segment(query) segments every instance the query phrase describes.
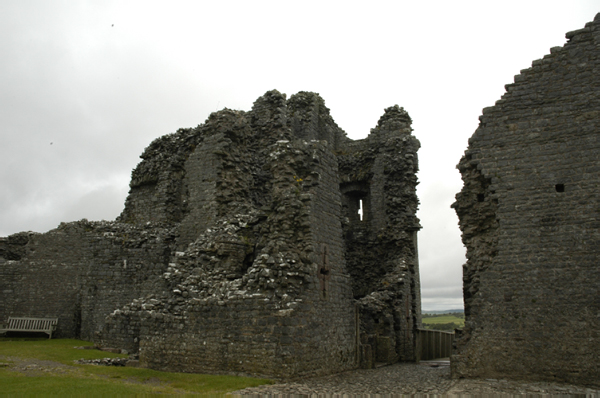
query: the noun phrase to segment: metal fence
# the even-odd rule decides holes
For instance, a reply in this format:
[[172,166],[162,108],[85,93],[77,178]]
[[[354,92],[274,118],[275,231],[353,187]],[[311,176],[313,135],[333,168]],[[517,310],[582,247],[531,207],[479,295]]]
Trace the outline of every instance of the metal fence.
[[424,329],[418,329],[417,342],[417,362],[421,360],[427,360],[450,357],[452,353],[452,349],[454,337],[455,337],[454,332],[450,332]]

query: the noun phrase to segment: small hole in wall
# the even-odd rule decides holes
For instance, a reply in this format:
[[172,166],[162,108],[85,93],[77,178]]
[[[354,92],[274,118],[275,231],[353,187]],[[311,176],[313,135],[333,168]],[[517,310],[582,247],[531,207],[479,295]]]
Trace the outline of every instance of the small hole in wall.
[[564,192],[565,190],[564,184],[556,184],[555,186],[556,192]]
[[478,194],[477,197],[477,201],[480,202],[484,202],[485,198],[485,195],[483,194]]

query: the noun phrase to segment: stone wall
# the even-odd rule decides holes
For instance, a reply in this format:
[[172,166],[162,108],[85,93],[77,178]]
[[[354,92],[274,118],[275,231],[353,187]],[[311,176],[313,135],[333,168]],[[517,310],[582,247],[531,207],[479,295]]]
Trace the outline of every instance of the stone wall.
[[[219,371],[289,377],[323,374],[355,368],[357,363],[356,340],[356,317],[349,278],[344,265],[336,159],[325,143],[310,143],[281,141],[271,146],[268,167],[272,175],[272,205],[263,215],[230,215],[218,223],[216,228],[175,257],[163,277],[167,282],[167,288],[159,298],[153,295],[117,311],[112,315],[101,343],[115,346],[115,342],[130,341],[129,349],[135,349],[135,338],[139,339],[141,364],[157,369],[181,371]],[[141,319],[141,324],[128,330],[122,326],[131,324],[131,319]],[[255,243],[255,236],[267,231],[269,239]],[[218,262],[212,261],[210,254],[219,256]],[[249,254],[254,260],[243,265]]]
[[551,53],[517,75],[514,83],[506,86],[507,92],[494,106],[483,110],[479,126],[458,166],[465,184],[453,205],[459,217],[468,259],[463,269],[466,323],[452,362],[453,377],[502,377],[556,380],[585,384],[598,384],[600,379],[600,347],[598,343],[600,326],[600,268],[597,261],[600,256],[600,82],[600,14],[584,28],[567,34],[568,42],[562,47],[551,48]]
[[0,241],[0,275],[0,312],[3,316],[3,323],[11,315],[38,317],[58,317],[59,321],[55,337],[79,335],[81,314],[79,280],[81,265],[82,242],[80,238],[82,234],[80,228],[68,228],[62,227],[44,234],[30,233],[18,233]]
[[[415,216],[418,203],[416,195],[416,172],[418,168],[416,153],[420,146],[418,140],[411,135],[411,119],[403,109],[397,106],[388,108],[368,137],[345,146],[338,153],[341,174],[340,178],[344,207],[344,230],[348,268],[352,278],[354,296],[357,300],[361,323],[361,341],[372,353],[372,358],[362,358],[368,362],[392,363],[398,360],[415,360],[414,342],[416,329],[420,326],[420,291],[417,256],[416,233],[420,227],[419,221]],[[357,212],[362,207],[362,218]]]
[[86,237],[88,243],[82,252],[85,262],[81,268],[80,283],[81,319],[80,338],[91,341],[102,329],[107,315],[115,309],[130,302],[134,299],[156,291],[160,277],[167,268],[170,254],[174,247],[176,234],[173,230],[150,225],[140,228],[133,228],[126,224],[101,223],[94,227],[93,234],[88,233]]
[[56,229],[44,234],[32,233],[21,233],[12,235],[0,242],[0,278],[2,285],[0,292],[0,312],[5,320],[9,316],[59,317],[55,337],[78,337],[89,340],[103,327],[106,316],[116,308],[154,289],[155,278],[163,273],[166,268],[173,235],[168,229],[152,227],[134,228],[126,224],[82,221],[62,224]]
[[[141,156],[142,160],[132,173],[131,188],[124,210],[115,222],[65,224],[46,234],[17,234],[0,241],[3,298],[0,315],[60,314],[59,327],[60,335],[94,340],[98,345],[139,353],[141,364],[152,368],[188,372],[241,373],[289,378],[325,374],[400,360],[414,360],[415,330],[420,324],[420,302],[416,232],[420,228],[417,217],[416,178],[418,141],[411,135],[410,116],[399,106],[388,108],[367,139],[353,143],[334,122],[322,98],[313,93],[301,92],[289,98],[273,89],[258,99],[250,112],[225,109],[212,114],[204,124],[155,139]],[[356,205],[364,198],[364,221],[359,220]],[[58,281],[46,284],[37,276],[50,274]]]
[[187,159],[204,137],[197,133],[197,129],[180,129],[175,133],[163,136],[153,141],[140,156],[144,160],[133,170],[130,185],[131,190],[125,204],[125,209],[118,218],[119,221],[130,223],[161,222],[173,223],[181,221],[187,209],[185,201],[187,192],[183,183],[184,166]]

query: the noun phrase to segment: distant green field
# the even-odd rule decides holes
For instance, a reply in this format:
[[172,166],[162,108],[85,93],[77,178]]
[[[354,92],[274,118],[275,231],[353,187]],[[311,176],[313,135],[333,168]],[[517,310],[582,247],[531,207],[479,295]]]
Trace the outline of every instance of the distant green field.
[[423,317],[422,319],[422,323],[433,324],[450,323],[452,322],[457,324],[461,326],[462,328],[464,325],[464,319],[462,318],[457,317],[453,315],[442,315],[444,316],[428,317]]
[[458,328],[464,328],[464,318],[451,314],[446,315],[432,316],[428,316],[425,313],[422,318],[422,325],[424,329],[428,329],[445,331],[449,331],[451,332]]

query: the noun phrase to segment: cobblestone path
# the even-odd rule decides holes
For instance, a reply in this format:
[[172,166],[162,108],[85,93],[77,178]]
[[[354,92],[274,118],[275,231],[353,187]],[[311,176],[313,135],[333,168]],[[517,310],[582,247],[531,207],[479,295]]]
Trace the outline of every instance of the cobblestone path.
[[433,367],[424,364],[399,363],[389,366],[366,370],[357,370],[329,376],[312,378],[294,382],[249,388],[232,393],[233,395],[261,397],[280,396],[335,397],[347,397],[362,396],[381,397],[407,395],[442,395],[452,396],[477,395],[512,396],[516,395],[539,396],[561,396],[578,395],[586,397],[600,397],[600,390],[596,389],[557,383],[535,382],[521,382],[491,379],[481,380],[454,380],[450,378],[450,371],[448,366]]

